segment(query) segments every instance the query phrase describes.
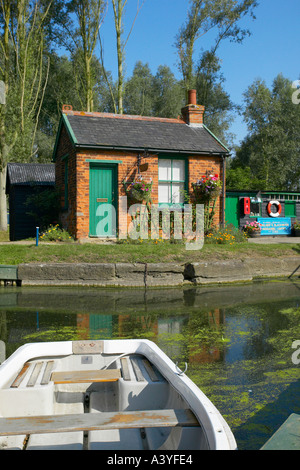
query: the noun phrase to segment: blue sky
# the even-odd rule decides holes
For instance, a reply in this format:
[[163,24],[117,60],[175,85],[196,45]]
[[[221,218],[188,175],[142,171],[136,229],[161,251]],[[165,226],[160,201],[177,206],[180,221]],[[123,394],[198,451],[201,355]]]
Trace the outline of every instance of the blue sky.
[[[224,88],[230,94],[231,100],[237,104],[243,104],[243,94],[257,77],[264,80],[270,88],[275,77],[280,73],[292,81],[300,79],[299,54],[300,7],[300,0],[259,0],[260,4],[256,10],[256,21],[249,18],[243,20],[243,27],[249,28],[252,35],[244,40],[243,44],[224,42],[219,49],[218,54],[222,61],[222,72],[225,79]],[[174,44],[176,35],[180,27],[185,21],[189,4],[188,0],[145,0],[136,21],[126,49],[126,68],[127,76],[131,75],[135,63],[139,60],[150,65],[151,72],[155,74],[159,65],[168,65],[177,78],[181,78],[176,63],[177,59]],[[111,5],[101,28],[101,33],[103,38],[105,67],[117,78],[117,62],[112,11]],[[247,129],[241,118],[237,117],[230,131],[237,135],[235,143],[239,143],[247,133]],[[137,0],[128,0],[128,4],[125,18],[125,32],[131,24],[136,12]],[[196,42],[195,59],[197,59],[202,49],[206,49],[210,47],[211,36]]]

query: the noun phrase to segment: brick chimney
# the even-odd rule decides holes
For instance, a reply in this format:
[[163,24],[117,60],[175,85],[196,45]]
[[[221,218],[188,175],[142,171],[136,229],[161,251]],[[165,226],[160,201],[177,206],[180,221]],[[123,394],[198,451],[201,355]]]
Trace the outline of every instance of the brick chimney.
[[181,110],[183,119],[188,125],[201,127],[203,124],[203,117],[205,109],[205,107],[197,104],[196,90],[189,90],[188,95],[188,104]]

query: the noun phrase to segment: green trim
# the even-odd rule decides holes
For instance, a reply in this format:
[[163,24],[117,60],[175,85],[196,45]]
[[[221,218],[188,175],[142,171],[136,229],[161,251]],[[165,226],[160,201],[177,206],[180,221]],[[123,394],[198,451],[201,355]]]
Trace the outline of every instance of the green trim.
[[[158,203],[159,208],[163,209],[164,208],[176,206],[179,208],[179,207],[183,209],[185,204],[183,203]],[[175,208],[174,210],[176,210]]]
[[78,143],[78,142],[71,126],[69,122],[68,118],[66,114],[62,114],[63,121],[66,126],[66,128],[68,132],[71,139],[73,145],[79,144]]
[[209,132],[212,137],[223,147],[224,147],[225,150],[229,153],[230,151],[213,133],[213,132],[209,130],[206,126],[206,125],[203,124],[203,128],[208,132]]
[[56,160],[56,155],[58,144],[60,137],[62,126],[64,124],[71,141],[73,147],[78,143],[74,133],[68,120],[67,116],[63,113],[62,112],[61,116],[57,132],[56,139],[54,147],[54,149],[52,157],[52,161],[55,162]]
[[105,160],[89,159],[84,160],[89,163],[93,163],[98,164],[96,163],[103,164],[121,164],[124,162],[120,160]]
[[67,210],[69,206],[68,196],[69,190],[68,180],[69,180],[68,176],[69,172],[68,165],[68,158],[66,157],[64,157],[64,186],[65,184],[64,191],[64,210]]

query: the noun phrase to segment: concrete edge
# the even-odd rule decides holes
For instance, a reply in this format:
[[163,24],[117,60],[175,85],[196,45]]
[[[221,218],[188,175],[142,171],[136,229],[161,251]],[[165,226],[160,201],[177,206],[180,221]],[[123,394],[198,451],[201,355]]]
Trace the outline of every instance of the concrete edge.
[[240,260],[228,260],[211,262],[205,261],[194,263],[179,264],[173,263],[99,263],[95,264],[89,263],[70,263],[20,264],[17,268],[19,282],[26,286],[90,286],[113,287],[174,287],[186,285],[200,285],[245,282],[261,279],[288,277],[300,277],[300,257],[287,257],[285,258],[263,258]]

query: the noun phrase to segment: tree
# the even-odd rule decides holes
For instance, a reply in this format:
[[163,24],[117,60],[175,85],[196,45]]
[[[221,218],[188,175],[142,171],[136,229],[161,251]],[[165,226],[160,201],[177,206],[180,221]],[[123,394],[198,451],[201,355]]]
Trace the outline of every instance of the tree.
[[134,68],[132,76],[126,83],[126,92],[124,100],[124,109],[126,114],[150,116],[153,116],[154,112],[153,78],[151,71],[148,64],[144,64],[140,61],[138,61]]
[[250,15],[254,18],[253,12],[257,4],[257,0],[190,0],[191,5],[187,15],[187,19],[177,35],[175,45],[177,49],[179,61],[179,68],[181,72],[187,94],[188,90],[194,87],[194,59],[195,45],[198,40],[210,31],[214,29],[216,30],[215,42],[212,48],[214,54],[222,41],[226,39],[237,42],[242,42],[245,36],[249,34],[249,30],[241,28],[238,23],[244,16]]
[[124,90],[124,84],[125,76],[124,72],[125,58],[125,49],[141,7],[142,8],[144,1],[140,6],[139,0],[137,0],[137,8],[135,17],[133,21],[129,32],[125,40],[123,39],[124,33],[124,16],[127,0],[110,0],[112,1],[114,16],[116,39],[117,53],[118,71],[117,94],[117,106],[115,106],[116,110],[119,114],[123,114],[124,110],[123,106]]
[[241,166],[237,159],[233,158],[234,159],[228,161],[227,165],[226,174],[226,189],[231,190],[254,190],[258,191],[262,189],[263,183],[262,181],[255,177],[253,175],[250,167],[246,166],[246,167]]
[[74,59],[77,62],[78,70],[82,69],[82,74],[77,74],[76,77],[78,81],[78,87],[83,93],[84,97],[84,101],[82,108],[89,112],[94,111],[94,88],[96,84],[95,76],[93,73],[92,63],[98,39],[99,30],[103,21],[107,5],[107,0],[71,0],[68,6],[70,15],[75,14],[78,26],[74,34],[72,29],[68,29],[70,35],[73,39],[76,49],[72,51]]
[[195,84],[197,91],[198,102],[205,107],[205,123],[214,134],[228,146],[232,144],[233,136],[228,133],[229,129],[234,117],[234,113],[239,109],[231,100],[229,94],[223,89],[224,78],[220,71],[221,67],[219,58],[215,55],[214,51],[207,51],[202,54],[196,73]]
[[169,118],[177,118],[181,114],[181,110],[185,103],[185,98],[182,86],[176,79],[173,73],[168,66],[163,66],[159,66],[156,74],[153,78],[153,93],[154,97],[153,112],[154,116]]
[[265,82],[259,79],[254,82],[244,94],[245,102],[244,116],[249,132],[238,151],[236,156],[238,164],[244,168],[248,166],[251,170],[252,176],[258,178],[261,182],[261,190],[299,190],[300,186],[300,106],[293,103],[292,97],[294,90],[291,82],[280,74],[274,79],[271,90],[266,86]]
[[45,39],[43,27],[51,5],[51,1],[44,5],[38,1],[22,0],[9,1],[1,0],[0,5],[0,25],[1,29],[0,42],[0,47],[3,53],[3,59],[0,59],[0,79],[4,81],[6,89],[6,106],[1,106],[0,123],[0,180],[1,184],[0,191],[0,229],[7,230],[5,183],[6,166],[9,160],[18,161],[30,161],[36,154],[35,138],[37,133],[39,118],[49,71],[49,62],[45,55]]

